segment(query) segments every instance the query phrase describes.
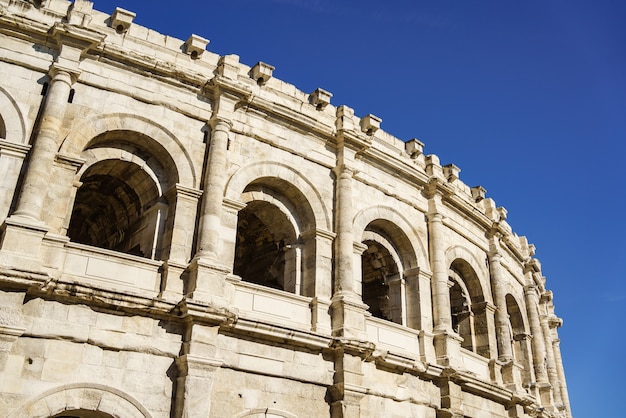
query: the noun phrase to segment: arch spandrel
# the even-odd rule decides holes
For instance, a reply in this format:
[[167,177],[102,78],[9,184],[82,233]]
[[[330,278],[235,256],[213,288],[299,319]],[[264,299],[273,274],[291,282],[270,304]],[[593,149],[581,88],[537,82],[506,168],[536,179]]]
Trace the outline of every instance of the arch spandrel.
[[[357,213],[354,219],[354,240],[362,243],[364,234],[368,226],[373,222],[379,220],[384,221],[392,231],[387,231],[388,233],[395,232],[399,232],[402,236],[398,241],[406,240],[409,248],[404,249],[407,253],[411,254],[409,260],[403,260],[404,263],[409,262],[409,264],[404,266],[405,269],[411,268],[419,266],[427,271],[429,268],[428,258],[426,249],[416,230],[411,224],[406,217],[393,208],[381,205],[377,205],[364,209]],[[410,265],[412,263],[416,263],[418,265]],[[402,242],[395,242],[396,245]]]
[[153,145],[162,148],[167,155],[171,159],[176,170],[179,184],[186,187],[198,188],[198,181],[194,166],[193,161],[188,151],[177,137],[171,132],[162,126],[146,118],[137,115],[117,113],[95,117],[72,129],[63,141],[59,149],[60,154],[79,156],[91,144],[94,139],[115,131],[137,133],[153,142]]
[[0,86],[0,116],[2,119],[4,126],[4,138],[0,138],[15,143],[26,144],[27,140],[26,131],[26,126],[23,115],[16,102],[10,94],[5,89]]
[[29,400],[9,414],[7,418],[47,418],[56,416],[66,411],[84,410],[98,412],[117,418],[153,418],[148,410],[138,401],[129,395],[117,389],[102,384],[76,383],[57,387],[44,392]]
[[294,204],[299,203],[308,205],[312,214],[316,229],[330,231],[331,229],[331,218],[327,208],[319,192],[311,182],[301,173],[293,168],[278,162],[257,162],[241,168],[230,177],[226,183],[224,197],[233,201],[239,201],[247,186],[257,181],[263,183],[262,179],[278,179],[296,188],[301,194],[303,202],[293,202]]

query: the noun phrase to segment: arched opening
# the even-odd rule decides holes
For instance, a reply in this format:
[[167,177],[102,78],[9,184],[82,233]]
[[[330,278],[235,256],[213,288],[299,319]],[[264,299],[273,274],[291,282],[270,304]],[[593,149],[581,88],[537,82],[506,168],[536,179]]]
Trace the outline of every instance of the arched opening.
[[159,241],[167,214],[167,203],[163,197],[159,186],[142,167],[132,162],[117,160],[106,160],[95,163],[84,172],[80,180],[82,184],[77,190],[73,209],[68,230],[68,235],[72,241],[88,245],[154,259],[158,259],[161,254],[161,246]]
[[295,254],[297,245],[295,231],[287,216],[274,205],[264,201],[252,201],[243,209],[239,212],[237,228],[236,245],[234,265],[234,273],[240,276],[245,281],[277,289],[296,293],[299,287]]
[[450,290],[450,304],[453,329],[464,339],[461,344],[463,348],[481,355],[486,358],[490,357],[488,327],[485,299],[479,279],[474,270],[467,262],[461,259],[456,259],[451,265],[449,270]]
[[248,203],[238,214],[233,265],[233,272],[245,281],[305,296],[315,296],[315,257],[316,253],[315,226],[315,219],[310,203],[304,195],[294,184],[277,177],[261,177],[249,183],[241,194],[241,200]]
[[6,139],[6,126],[4,120],[0,114],[0,139]]
[[361,255],[361,284],[362,298],[372,316],[418,329],[420,325],[419,298],[419,286],[417,277],[406,277],[406,270],[417,266],[417,262],[413,247],[403,230],[394,223],[384,219],[375,219],[367,224],[361,237],[365,249]]
[[137,132],[119,130],[106,132],[92,139],[80,155],[86,162],[79,179],[67,233],[71,241],[92,246],[158,260],[166,258],[169,248],[165,239],[171,231],[173,216],[168,216],[168,207],[175,207],[175,202],[171,202],[164,196],[175,187],[178,177],[175,163],[164,148],[149,137]]
[[471,300],[468,292],[462,279],[453,273],[452,275],[452,285],[450,288],[450,299],[452,326],[453,330],[463,338],[462,347],[470,351],[474,351],[475,346],[474,333],[474,316],[471,309]]
[[82,409],[76,409],[74,410],[69,410],[53,416],[49,418],[114,418],[112,415],[105,413],[93,411]]
[[368,305],[368,311],[375,317],[398,323],[402,323],[401,309],[401,298],[398,291],[400,287],[390,284],[395,281],[398,281],[400,277],[397,264],[386,247],[373,240],[367,240],[363,242],[367,247],[361,258],[362,270],[362,298],[364,303]]
[[506,306],[511,328],[511,336],[514,359],[524,367],[524,375],[526,381],[530,381],[530,351],[528,337],[524,323],[522,313],[516,300],[511,294],[506,294]]

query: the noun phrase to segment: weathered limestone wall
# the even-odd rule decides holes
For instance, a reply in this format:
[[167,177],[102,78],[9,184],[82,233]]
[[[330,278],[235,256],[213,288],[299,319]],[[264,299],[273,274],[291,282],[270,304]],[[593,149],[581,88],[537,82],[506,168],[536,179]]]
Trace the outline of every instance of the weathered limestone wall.
[[381,120],[374,115],[356,116],[350,107],[330,104],[332,94],[320,89],[308,94],[272,76],[273,66],[262,63],[247,67],[236,55],[219,56],[206,50],[208,41],[196,35],[182,41],[134,24],[134,13],[120,9],[102,13],[86,0],[0,0],[0,319],[0,416],[50,418],[61,415],[83,418],[234,417],[571,417],[557,331],[561,325],[532,244],[513,232],[502,209],[479,187],[464,185],[454,164],[444,165],[416,139],[405,142],[380,129]]

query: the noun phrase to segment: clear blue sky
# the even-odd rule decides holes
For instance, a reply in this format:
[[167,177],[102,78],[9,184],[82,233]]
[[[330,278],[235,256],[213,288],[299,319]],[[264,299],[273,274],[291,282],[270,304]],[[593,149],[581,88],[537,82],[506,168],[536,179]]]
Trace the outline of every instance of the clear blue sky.
[[110,13],[118,6],[137,13],[136,23],[184,40],[193,32],[211,40],[208,49],[219,54],[236,54],[249,66],[261,60],[275,66],[274,75],[308,93],[319,86],[333,93],[332,104],[352,106],[360,117],[370,112],[382,118],[382,128],[401,139],[418,138],[426,143],[425,152],[437,154],[443,164],[453,163],[461,168],[461,179],[470,186],[481,184],[498,205],[506,207],[513,230],[535,244],[550,289],[554,291],[557,314],[565,320],[560,332],[566,374],[574,417],[624,417],[622,378],[626,373],[624,325],[626,296],[626,208],[626,165],[622,161],[626,147],[626,2],[622,0],[429,1],[311,0],[235,0],[189,1],[95,0],[94,8]]

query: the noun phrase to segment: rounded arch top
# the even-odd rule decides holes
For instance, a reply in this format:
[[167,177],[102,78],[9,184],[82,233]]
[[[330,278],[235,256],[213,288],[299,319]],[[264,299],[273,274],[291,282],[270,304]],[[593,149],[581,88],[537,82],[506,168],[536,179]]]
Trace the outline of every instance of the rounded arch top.
[[472,281],[480,286],[480,290],[472,287],[471,292],[475,296],[479,291],[481,296],[486,301],[493,303],[492,297],[489,288],[488,280],[490,276],[484,264],[480,262],[474,254],[466,248],[461,246],[455,246],[449,248],[446,252],[446,260],[447,264],[451,269],[454,265],[457,269],[460,268],[467,271],[461,271],[462,275],[467,279],[476,279]]
[[11,142],[24,144],[27,142],[26,131],[26,126],[23,115],[12,96],[4,88],[0,86],[0,138]]
[[36,418],[46,418],[60,414],[66,411],[84,410],[102,413],[115,418],[152,418],[151,414],[135,399],[129,395],[117,389],[102,384],[77,383],[65,385],[51,389],[40,394],[13,411],[7,418],[21,418],[25,417]]
[[406,218],[394,208],[386,206],[378,205],[364,209],[357,213],[354,219],[354,240],[362,243],[367,227],[374,223],[377,227],[393,237],[394,244],[402,246],[400,253],[403,254],[403,262],[408,262],[415,265],[404,265],[405,269],[420,266],[427,269],[429,264],[426,249],[416,230]]
[[250,184],[255,183],[270,186],[274,183],[279,186],[283,185],[293,189],[288,191],[278,190],[289,194],[297,193],[299,201],[291,202],[298,205],[303,204],[308,206],[309,212],[316,229],[331,230],[331,219],[326,206],[319,192],[311,182],[301,173],[295,169],[279,162],[257,162],[241,168],[229,178],[226,185],[224,194],[226,198],[235,201],[241,201],[242,195]]
[[116,134],[114,132],[127,132],[139,134],[143,141],[148,141],[142,146],[147,150],[158,150],[166,154],[163,158],[171,160],[176,170],[178,184],[193,188],[198,188],[198,180],[192,159],[188,151],[174,134],[162,126],[144,117],[138,115],[119,113],[96,116],[73,129],[63,141],[59,149],[60,153],[74,156],[78,156],[88,147],[94,145],[94,141],[98,138],[106,138]]
[[288,412],[281,410],[270,408],[255,408],[257,409],[248,410],[234,416],[234,418],[297,418],[297,416]]

